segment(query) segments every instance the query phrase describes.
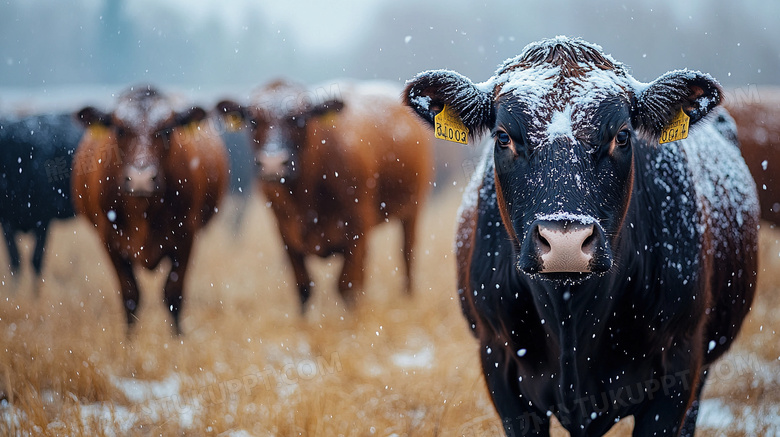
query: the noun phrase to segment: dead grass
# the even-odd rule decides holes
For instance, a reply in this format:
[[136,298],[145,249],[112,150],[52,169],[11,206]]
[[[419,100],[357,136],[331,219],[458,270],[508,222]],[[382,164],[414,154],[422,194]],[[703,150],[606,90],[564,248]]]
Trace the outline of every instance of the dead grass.
[[[400,228],[395,222],[378,228],[371,239],[368,285],[355,311],[346,311],[335,290],[340,259],[310,260],[316,285],[309,314],[301,319],[290,272],[271,215],[261,199],[253,198],[237,236],[229,226],[232,207],[199,237],[187,285],[182,338],[171,337],[161,294],[162,272],[141,272],[142,300],[137,331],[127,338],[113,272],[92,230],[81,220],[59,223],[53,228],[40,297],[33,297],[30,274],[11,279],[4,266],[0,272],[0,435],[106,435],[281,436],[308,435],[487,436],[501,433],[481,375],[475,344],[461,315],[454,291],[455,267],[451,248],[458,194],[453,190],[431,201],[421,224],[416,266],[416,291],[411,299],[402,293]],[[762,230],[762,270],[759,297],[738,343],[727,358],[735,371],[719,368],[706,391],[707,398],[720,399],[735,412],[738,421],[754,420],[760,435],[761,418],[748,415],[776,412],[780,404],[778,368],[780,317],[780,230]],[[697,436],[748,435],[738,425],[734,430],[701,428]],[[613,428],[612,435],[630,435],[630,419]],[[0,251],[0,265],[6,264],[6,251]],[[559,427],[554,435],[566,435]]]

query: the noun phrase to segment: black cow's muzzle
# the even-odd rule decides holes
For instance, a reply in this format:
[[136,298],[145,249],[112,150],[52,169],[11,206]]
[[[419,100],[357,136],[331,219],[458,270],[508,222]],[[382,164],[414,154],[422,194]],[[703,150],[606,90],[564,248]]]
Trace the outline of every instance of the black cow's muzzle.
[[597,221],[589,216],[562,214],[540,216],[531,224],[521,245],[518,263],[518,268],[528,274],[549,274],[555,277],[568,274],[601,273],[608,271],[612,265],[612,257],[604,231]]

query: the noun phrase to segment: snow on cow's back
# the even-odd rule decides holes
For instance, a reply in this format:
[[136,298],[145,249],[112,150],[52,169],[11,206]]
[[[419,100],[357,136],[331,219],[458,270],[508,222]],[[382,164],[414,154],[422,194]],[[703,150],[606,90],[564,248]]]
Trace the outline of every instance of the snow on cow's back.
[[343,88],[343,97],[348,109],[374,118],[376,124],[388,127],[393,124],[393,117],[398,108],[403,108],[404,112],[408,110],[402,104],[400,96],[402,88],[394,83],[381,81],[352,82]]
[[[688,138],[679,142],[687,161],[693,187],[697,195],[697,208],[700,212],[698,224],[701,234],[708,230],[713,233],[720,244],[725,244],[733,238],[740,239],[746,224],[754,223],[751,217],[758,217],[759,207],[755,183],[737,145],[723,135],[724,126],[719,126],[718,123],[734,123],[730,118],[720,117],[716,114],[713,118],[702,123],[692,130]],[[733,235],[725,235],[730,231]]]
[[[403,105],[401,98],[402,87],[396,83],[385,81],[340,81],[324,83],[314,87],[313,92],[323,101],[329,99],[341,99],[345,105],[341,112],[344,119],[348,119],[347,123],[352,123],[375,127],[374,138],[386,137],[391,138],[397,142],[409,141],[416,136],[431,136],[422,126],[421,122],[414,117],[410,109]],[[365,132],[361,129],[347,129],[342,131],[342,135],[348,138],[347,144],[359,145],[367,140]]]
[[394,82],[384,81],[365,81],[335,80],[321,83],[313,86],[308,92],[319,102],[323,102],[330,99],[340,99],[354,107],[357,110],[371,110],[372,103],[377,102],[395,102],[401,106],[401,97],[402,87]]

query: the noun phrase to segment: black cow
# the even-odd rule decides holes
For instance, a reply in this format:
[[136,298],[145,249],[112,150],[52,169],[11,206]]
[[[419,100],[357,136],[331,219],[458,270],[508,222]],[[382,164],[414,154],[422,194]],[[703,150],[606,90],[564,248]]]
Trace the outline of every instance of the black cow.
[[16,275],[20,266],[20,258],[16,242],[17,232],[31,232],[35,234],[36,242],[32,262],[36,277],[40,278],[48,226],[51,220],[72,217],[74,212],[70,197],[71,166],[73,155],[84,130],[75,120],[71,114],[45,114],[18,118],[0,119],[0,219],[9,254],[11,274]]
[[253,189],[255,166],[251,143],[252,139],[248,129],[233,128],[223,121],[221,115],[210,119],[215,124],[214,128],[218,132],[228,151],[230,170],[230,178],[228,192],[232,203],[227,204],[223,203],[222,208],[229,211],[230,224],[234,237],[239,235],[250,196]]
[[[452,71],[422,72],[408,83],[403,99],[424,119],[431,123],[445,105],[459,116],[474,137],[488,131],[493,139],[463,200],[456,246],[461,307],[480,343],[483,371],[494,403],[508,435],[549,435],[549,419],[553,413],[572,436],[603,435],[622,417],[635,416],[634,436],[693,435],[706,366],[722,355],[732,343],[752,302],[756,280],[758,207],[755,186],[735,143],[721,133],[734,130],[729,117],[720,112],[721,88],[708,74],[684,70],[670,72],[647,84],[634,80],[626,67],[602,52],[601,48],[578,39],[559,37],[528,45],[518,57],[507,60],[487,82],[476,84]],[[671,120],[682,111],[690,117],[691,132],[686,140],[658,144]]]

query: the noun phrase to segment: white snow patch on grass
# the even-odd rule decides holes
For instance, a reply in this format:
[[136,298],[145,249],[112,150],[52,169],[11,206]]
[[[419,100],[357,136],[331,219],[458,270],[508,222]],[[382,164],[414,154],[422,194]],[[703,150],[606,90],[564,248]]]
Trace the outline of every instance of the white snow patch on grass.
[[226,431],[218,435],[218,437],[254,437],[254,434],[251,433],[245,430],[241,429],[242,430],[232,430]]
[[434,357],[433,345],[428,345],[417,351],[409,351],[399,352],[392,355],[391,360],[395,366],[406,369],[409,368],[430,368],[432,365]]
[[744,432],[744,435],[767,435],[776,436],[780,435],[780,405],[771,405],[732,407],[724,403],[722,399],[704,399],[700,404],[699,415],[697,421],[697,428],[701,429],[708,428],[719,430],[729,429]]
[[80,407],[81,420],[85,428],[97,434],[102,434],[92,427],[96,425],[101,430],[103,435],[111,436],[118,435],[127,435],[134,427],[137,421],[136,415],[131,411],[123,406],[119,406],[102,403],[86,405]]
[[27,417],[25,413],[11,405],[7,400],[4,399],[0,401],[0,420],[8,426],[15,428],[19,428],[22,422],[27,422]]
[[700,408],[697,420],[697,425],[700,427],[721,429],[725,429],[735,421],[735,417],[732,413],[730,408],[723,403],[721,399],[706,399],[700,402]]
[[141,403],[151,399],[157,399],[170,397],[179,394],[180,390],[180,383],[179,379],[176,375],[172,374],[162,381],[146,381],[133,378],[128,378],[112,377],[111,381],[113,385],[121,391],[130,402],[137,403]]

